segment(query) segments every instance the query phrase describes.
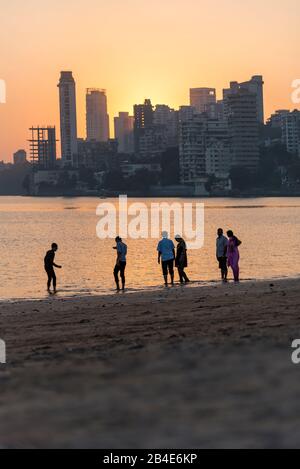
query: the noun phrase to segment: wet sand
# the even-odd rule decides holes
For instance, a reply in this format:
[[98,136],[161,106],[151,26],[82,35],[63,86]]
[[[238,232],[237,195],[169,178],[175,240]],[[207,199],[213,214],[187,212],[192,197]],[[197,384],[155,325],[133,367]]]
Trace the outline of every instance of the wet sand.
[[7,342],[7,365],[0,365],[0,447],[5,448],[285,448],[300,447],[300,367],[291,363],[291,342],[300,336],[300,279],[275,281],[195,287],[177,287],[149,292],[117,294],[112,296],[65,299],[54,297],[39,301],[0,303],[0,338]]

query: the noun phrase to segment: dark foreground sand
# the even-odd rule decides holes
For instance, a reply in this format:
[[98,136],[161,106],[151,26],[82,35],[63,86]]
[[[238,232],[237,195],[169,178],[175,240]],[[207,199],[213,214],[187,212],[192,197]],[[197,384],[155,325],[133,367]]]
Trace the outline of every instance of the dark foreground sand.
[[66,300],[53,297],[43,301],[0,304],[0,337],[7,342],[7,365],[0,365],[0,447],[7,448],[207,448],[300,447],[300,367],[291,363],[291,341],[300,336],[300,280],[290,280],[209,287],[177,288],[152,292]]

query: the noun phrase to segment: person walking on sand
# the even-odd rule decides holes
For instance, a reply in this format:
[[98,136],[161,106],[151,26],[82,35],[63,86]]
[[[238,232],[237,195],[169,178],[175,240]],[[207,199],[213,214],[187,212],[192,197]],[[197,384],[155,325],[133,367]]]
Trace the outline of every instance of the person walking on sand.
[[170,274],[171,280],[171,284],[174,285],[174,268],[175,252],[175,248],[174,244],[172,240],[168,239],[168,232],[162,232],[162,240],[158,244],[157,248],[158,254],[158,264],[162,263],[162,268],[165,284],[168,287],[168,273]]
[[124,292],[125,288],[125,275],[127,251],[127,246],[122,240],[119,236],[115,238],[116,244],[117,245],[113,248],[117,251],[117,257],[116,264],[114,270],[114,276],[116,284],[117,290],[118,291],[120,291],[119,274],[120,272],[120,275],[122,283],[122,289]]
[[187,254],[187,249],[186,244],[184,240],[180,235],[176,235],[175,238],[178,244],[177,245],[175,262],[176,268],[177,266],[180,282],[181,284],[190,282],[190,281],[187,275],[184,270],[188,265]]
[[233,231],[229,230],[227,233],[228,238],[229,238],[227,250],[228,267],[231,267],[234,275],[234,280],[237,284],[239,281],[239,259],[240,261],[239,246],[242,244],[240,240],[234,235]]
[[227,262],[227,257],[228,239],[224,236],[224,232],[222,228],[219,228],[217,232],[216,249],[216,256],[219,263],[219,267],[221,271],[221,277],[224,282],[227,282],[228,271]]
[[55,254],[58,249],[58,245],[54,242],[51,247],[51,250],[47,251],[44,261],[45,270],[47,274],[48,278],[47,286],[47,290],[50,294],[51,282],[53,283],[53,288],[55,294],[56,292],[56,275],[54,269],[54,267],[61,269],[62,268],[61,266],[54,263],[55,255]]

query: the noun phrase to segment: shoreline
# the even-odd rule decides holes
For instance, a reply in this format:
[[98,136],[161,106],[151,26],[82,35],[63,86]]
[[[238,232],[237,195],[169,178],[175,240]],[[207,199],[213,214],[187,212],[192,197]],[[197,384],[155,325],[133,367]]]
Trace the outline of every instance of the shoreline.
[[169,292],[180,289],[181,291],[198,289],[200,290],[221,287],[225,288],[233,285],[237,288],[247,285],[254,284],[260,285],[264,284],[273,283],[291,282],[300,280],[300,275],[294,275],[296,276],[275,277],[256,279],[252,278],[246,279],[242,279],[238,285],[234,285],[234,281],[230,279],[225,285],[221,280],[216,279],[203,281],[199,280],[192,281],[187,285],[182,285],[176,281],[174,286],[169,285],[168,288],[163,285],[155,285],[138,289],[132,288],[126,288],[125,292],[118,292],[113,289],[107,290],[107,293],[95,293],[93,292],[84,294],[80,293],[76,293],[68,295],[60,295],[60,291],[59,287],[56,295],[53,294],[49,295],[45,291],[45,297],[17,298],[0,298],[0,306],[6,304],[11,304],[30,303],[66,300],[71,301],[76,300],[80,301],[86,299],[105,299],[131,295],[156,295],[154,293]]

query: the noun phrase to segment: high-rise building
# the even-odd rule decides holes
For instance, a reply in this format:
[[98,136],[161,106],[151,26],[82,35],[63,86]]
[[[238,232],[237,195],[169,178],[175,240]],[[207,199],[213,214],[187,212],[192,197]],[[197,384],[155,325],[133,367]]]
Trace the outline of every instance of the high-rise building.
[[206,171],[207,175],[213,175],[219,178],[228,178],[230,171],[231,162],[230,159],[230,150],[229,141],[228,124],[227,120],[215,119],[207,119],[206,140]]
[[201,184],[205,180],[206,174],[206,119],[200,115],[195,115],[193,118],[180,122],[179,139],[179,151],[180,173],[180,180],[182,184]]
[[77,125],[76,102],[76,88],[74,79],[71,71],[62,71],[58,86],[59,90],[60,110],[60,119],[61,141],[61,150],[62,164],[65,166],[73,166],[73,161],[77,154],[78,149],[77,146]]
[[224,89],[223,92],[224,105],[225,109],[225,115],[227,112],[227,97],[233,94],[237,94],[241,89],[254,94],[256,98],[257,119],[259,123],[264,124],[264,99],[263,86],[264,84],[262,76],[253,76],[250,80],[245,82],[241,83],[234,81],[230,83],[230,89]]
[[258,119],[261,124],[264,124],[264,101],[263,86],[264,84],[263,77],[259,75],[260,76],[254,76],[248,81],[241,83],[240,84],[240,88],[252,93],[254,93],[256,96],[257,107]]
[[256,170],[259,163],[259,123],[257,119],[257,102],[256,95],[244,89],[239,89],[237,93],[229,94],[227,97],[228,126],[231,158],[231,166],[243,166],[251,171]]
[[13,159],[14,165],[22,165],[26,163],[27,161],[27,154],[25,150],[21,149],[22,150],[19,150],[13,154]]
[[134,153],[134,116],[129,116],[129,112],[120,112],[118,117],[114,118],[115,137],[118,142],[118,153]]
[[152,126],[153,124],[154,113],[152,104],[150,99],[146,99],[144,104],[134,105],[134,145],[135,153],[138,154],[140,153],[140,139],[144,134],[145,129]]
[[179,126],[178,117],[178,112],[166,105],[156,105],[153,116],[153,122],[155,126],[165,127],[167,142],[167,147],[173,147],[178,146],[178,124]]
[[107,100],[106,91],[101,89],[93,89],[89,88],[91,89],[87,89],[86,96],[86,126],[87,140],[90,141],[94,140],[101,142],[106,142],[110,139],[109,122],[109,117],[107,109]]
[[193,88],[191,89],[190,90],[190,105],[195,108],[198,113],[201,113],[208,112],[211,104],[216,104],[216,89],[212,88]]
[[32,164],[40,169],[53,169],[56,164],[56,131],[55,127],[33,127],[29,129],[31,131],[30,148],[30,155]]

